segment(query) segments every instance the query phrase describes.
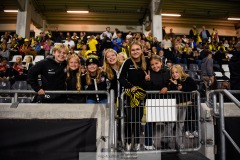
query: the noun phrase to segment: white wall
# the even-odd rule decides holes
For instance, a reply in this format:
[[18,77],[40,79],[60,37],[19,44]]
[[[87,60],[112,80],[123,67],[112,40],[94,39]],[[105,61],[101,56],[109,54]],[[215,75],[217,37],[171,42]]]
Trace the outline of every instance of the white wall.
[[[61,24],[59,25],[49,24],[47,29],[54,30],[57,26],[59,31],[79,31],[96,32],[100,32],[105,31],[106,27],[108,26],[110,27],[112,32],[113,32],[115,28],[117,28],[122,31],[125,32],[131,31],[134,32],[142,32],[142,26],[134,26],[114,25],[87,25]],[[191,26],[187,27],[183,27],[176,25],[177,26],[171,25],[171,27],[170,27],[166,25],[166,32],[169,33],[170,28],[173,28],[173,32],[176,34],[180,34],[181,35],[185,34],[188,35]],[[218,31],[220,36],[236,36],[236,32],[237,32],[234,27],[226,27],[222,28],[216,28]],[[1,24],[0,27],[0,31],[16,31],[16,24]],[[41,31],[41,29],[37,28],[32,24],[31,23],[30,30],[35,32],[35,35],[38,35]],[[212,28],[214,28],[210,26],[206,26],[206,30],[207,28],[211,34],[212,31]],[[199,29],[200,32],[201,30],[201,28],[197,28]]]

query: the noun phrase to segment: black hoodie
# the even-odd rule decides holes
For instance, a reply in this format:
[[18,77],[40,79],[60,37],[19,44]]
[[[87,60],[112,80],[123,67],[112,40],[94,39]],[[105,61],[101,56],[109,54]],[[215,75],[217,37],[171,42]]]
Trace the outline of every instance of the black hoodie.
[[240,52],[236,52],[238,51],[234,52],[232,57],[231,58],[229,62],[230,78],[230,82],[231,90],[239,90],[240,88],[240,70],[239,72],[240,64]]
[[[66,74],[65,71],[67,63],[64,61],[61,63],[56,62],[53,58],[49,57],[36,63],[33,67],[31,67],[28,73],[28,82],[31,86],[35,92],[37,92],[41,89],[46,90],[66,90],[65,81]],[[40,74],[41,76],[41,80],[42,84],[40,85],[39,86],[38,77]],[[54,96],[52,94],[51,98],[56,96]]]

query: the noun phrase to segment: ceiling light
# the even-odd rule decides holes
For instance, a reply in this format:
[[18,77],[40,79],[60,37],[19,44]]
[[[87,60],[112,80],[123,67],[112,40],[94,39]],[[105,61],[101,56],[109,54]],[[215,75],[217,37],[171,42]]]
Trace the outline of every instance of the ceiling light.
[[67,13],[89,13],[89,11],[67,11]]
[[165,16],[169,16],[176,17],[180,17],[182,15],[178,14],[167,14],[163,13],[160,15]]
[[240,20],[240,18],[228,18],[228,20]]
[[18,10],[4,10],[4,12],[18,12]]

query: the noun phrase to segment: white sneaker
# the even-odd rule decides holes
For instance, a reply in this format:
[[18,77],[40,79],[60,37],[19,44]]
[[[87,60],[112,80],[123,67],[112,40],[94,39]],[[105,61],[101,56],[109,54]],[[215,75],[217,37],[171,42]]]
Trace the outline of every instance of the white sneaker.
[[192,133],[194,137],[198,138],[199,136],[198,132],[196,131],[195,131]]
[[146,146],[144,145],[145,150],[155,150],[155,148],[152,144],[152,146]]
[[186,138],[194,138],[194,135],[188,131],[186,131],[185,134]]
[[131,150],[131,142],[129,145],[127,142],[126,146],[126,150],[129,151]]
[[139,144],[135,144],[135,150],[138,151],[140,150],[140,144],[138,143]]

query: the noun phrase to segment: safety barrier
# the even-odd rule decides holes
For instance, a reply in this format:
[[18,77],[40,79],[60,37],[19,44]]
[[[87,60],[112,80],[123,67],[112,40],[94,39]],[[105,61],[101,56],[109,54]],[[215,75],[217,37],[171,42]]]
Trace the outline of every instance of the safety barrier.
[[96,135],[97,140],[97,144],[96,144],[98,152],[107,151],[114,151],[115,142],[114,131],[115,126],[114,119],[115,113],[114,92],[112,89],[110,93],[106,91],[80,91],[82,92],[74,91],[45,91],[46,95],[51,94],[81,94],[85,95],[90,94],[103,94],[107,95],[107,104],[88,104],[87,108],[85,104],[72,104],[62,103],[58,104],[50,103],[52,104],[26,103],[19,103],[17,98],[22,97],[29,98],[28,94],[32,96],[36,93],[34,91],[26,90],[0,90],[0,95],[5,94],[2,98],[6,98],[6,96],[11,99],[11,103],[0,103],[0,115],[1,119],[5,118],[10,119],[22,119],[26,118],[39,119],[79,119],[94,118],[98,119],[97,126],[97,131]]
[[171,91],[166,94],[160,94],[159,91],[147,91],[147,95],[145,100],[138,102],[141,104],[137,107],[132,108],[129,103],[133,104],[136,99],[132,97],[132,98],[127,97],[126,93],[122,93],[121,98],[121,105],[122,103],[121,112],[121,135],[122,145],[126,153],[134,150],[140,153],[152,151],[157,152],[192,151],[196,151],[200,149],[201,145],[200,141],[201,139],[201,135],[200,118],[200,95],[198,91],[190,92],[177,92]]
[[[225,117],[226,109],[224,104],[225,104],[224,100],[224,96],[228,98],[231,102],[232,102],[237,106],[232,106],[232,111],[234,108],[234,112],[235,112],[233,116],[235,116],[239,117],[240,110],[240,104],[239,100],[235,98],[232,94],[236,94],[239,95],[240,93],[240,91],[236,90],[213,90],[207,93],[207,102],[211,104],[212,104],[214,113],[215,116],[219,117],[219,121],[220,145],[220,156],[221,160],[226,160],[226,138],[229,140],[239,154],[240,154],[240,148],[237,144],[229,134],[226,130],[225,125]],[[219,103],[217,100],[217,95],[219,99]]]

